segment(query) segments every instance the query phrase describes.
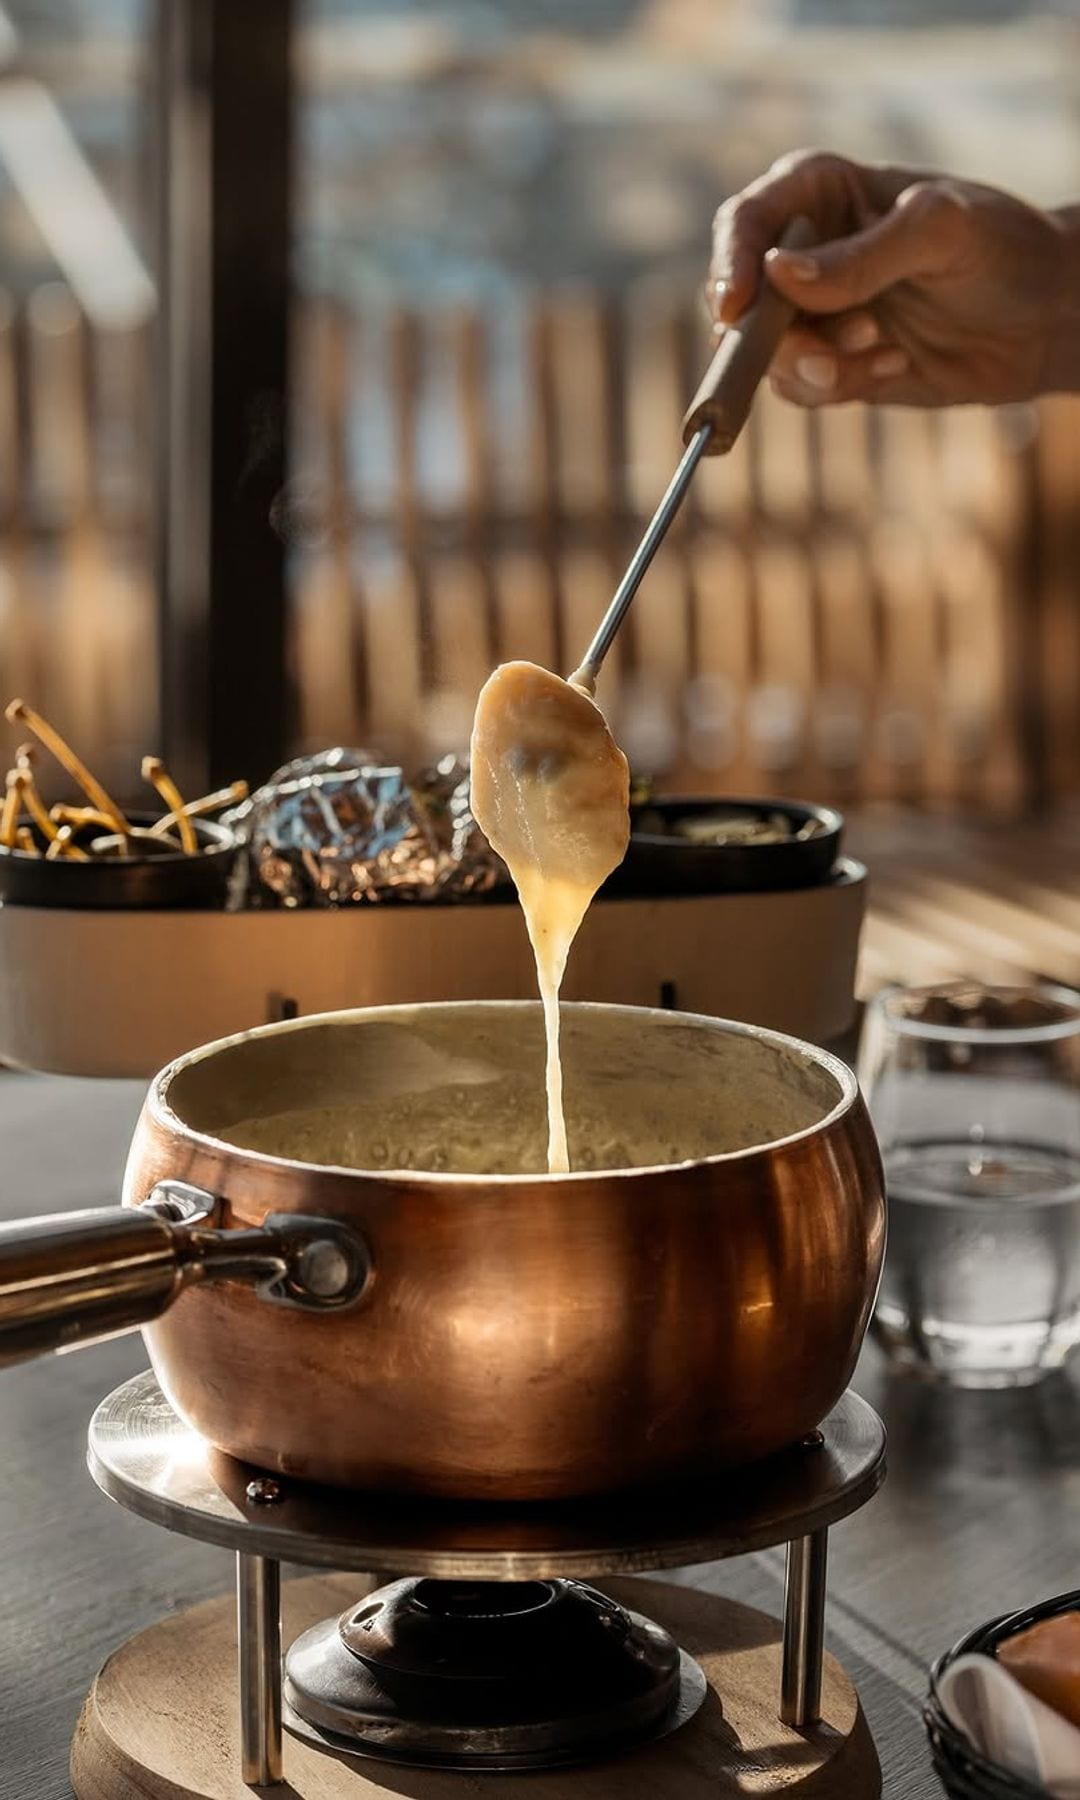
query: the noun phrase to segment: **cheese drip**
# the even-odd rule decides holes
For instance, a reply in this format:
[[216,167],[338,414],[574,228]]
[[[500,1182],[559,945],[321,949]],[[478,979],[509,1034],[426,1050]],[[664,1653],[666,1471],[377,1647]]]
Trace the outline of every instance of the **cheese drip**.
[[513,662],[496,669],[478,698],[471,745],[471,806],[478,824],[508,867],[518,891],[535,960],[545,1022],[549,1173],[565,1173],[570,1167],[564,1115],[559,1040],[559,992],[571,946],[594,894],[625,855],[629,837],[629,773],[626,759],[615,744],[598,706],[582,689],[528,662]]

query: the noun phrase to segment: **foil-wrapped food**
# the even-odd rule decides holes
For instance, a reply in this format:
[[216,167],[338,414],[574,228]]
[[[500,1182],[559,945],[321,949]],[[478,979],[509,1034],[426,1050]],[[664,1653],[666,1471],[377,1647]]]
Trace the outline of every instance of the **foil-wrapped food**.
[[505,867],[488,845],[470,812],[468,768],[451,755],[412,778],[366,750],[342,748],[289,762],[228,818],[241,844],[229,899],[230,908],[337,906],[377,902],[423,902],[476,897],[508,882]]

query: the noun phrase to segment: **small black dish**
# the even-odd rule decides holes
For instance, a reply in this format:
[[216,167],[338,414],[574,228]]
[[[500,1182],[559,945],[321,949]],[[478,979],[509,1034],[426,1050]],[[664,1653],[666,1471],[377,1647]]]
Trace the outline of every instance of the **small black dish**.
[[1048,1800],[1048,1790],[1018,1777],[985,1759],[949,1721],[940,1703],[938,1687],[945,1670],[964,1654],[996,1655],[997,1649],[1006,1639],[1041,1621],[1067,1612],[1080,1611],[1080,1589],[989,1622],[971,1631],[933,1665],[924,1717],[935,1771],[950,1800]]
[[[107,910],[213,909],[223,906],[236,848],[233,832],[215,821],[193,820],[201,852],[190,856],[173,851],[122,857],[101,857],[86,861],[60,858],[51,861],[0,845],[0,904],[30,907]],[[84,847],[89,840],[105,834],[100,826],[88,826],[74,833],[73,843]],[[133,826],[150,827],[161,815],[132,812],[126,815]],[[30,817],[18,822],[30,828],[39,847],[45,849],[46,841]]]
[[[756,798],[663,797],[631,807],[631,837],[625,860],[602,888],[604,896],[645,897],[791,890],[827,884],[841,853],[844,820],[834,809],[802,802]],[[699,843],[677,833],[679,821],[700,821],[715,817],[766,821],[777,816],[787,821],[793,835],[774,843]]]

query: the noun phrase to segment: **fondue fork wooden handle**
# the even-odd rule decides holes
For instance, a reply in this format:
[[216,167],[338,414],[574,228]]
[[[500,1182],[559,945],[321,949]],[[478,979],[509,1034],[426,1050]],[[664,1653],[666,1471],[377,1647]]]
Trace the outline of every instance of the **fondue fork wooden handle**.
[[[728,328],[683,423],[684,454],[579,666],[568,679],[593,696],[602,663],[651,564],[681,506],[701,457],[729,452],[746,421],[757,387],[796,311],[763,277],[757,298],[736,325]],[[785,249],[807,248],[816,240],[815,228],[801,215],[790,222],[778,242]]]
[[222,1229],[212,1223],[221,1210],[216,1198],[182,1182],[160,1182],[143,1206],[106,1208],[46,1217],[0,1226],[0,1366],[113,1336],[160,1317],[185,1288],[196,1283],[229,1279],[255,1285],[264,1298],[308,1310],[340,1309],[360,1299],[372,1272],[371,1256],[361,1236],[343,1221],[302,1214],[273,1215],[255,1228]]
[[[757,297],[736,323],[726,329],[711,364],[683,420],[682,441],[688,446],[704,428],[709,433],[702,452],[709,457],[730,451],[748,418],[756,390],[771,364],[779,343],[795,318],[797,309],[762,276]],[[789,223],[778,242],[781,248],[795,250],[810,248],[817,240],[815,229],[808,219],[800,215]]]

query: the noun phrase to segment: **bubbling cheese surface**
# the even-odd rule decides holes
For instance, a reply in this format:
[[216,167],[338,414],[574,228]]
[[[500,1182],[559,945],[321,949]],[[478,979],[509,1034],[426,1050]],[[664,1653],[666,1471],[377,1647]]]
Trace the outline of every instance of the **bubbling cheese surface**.
[[473,814],[495,851],[506,863],[517,888],[535,958],[547,1038],[548,1166],[551,1173],[568,1172],[570,1166],[562,1099],[558,997],[569,951],[594,894],[624,857],[629,839],[629,769],[595,701],[582,689],[531,663],[514,661],[497,668],[482,689],[477,704],[471,744],[471,802]]

